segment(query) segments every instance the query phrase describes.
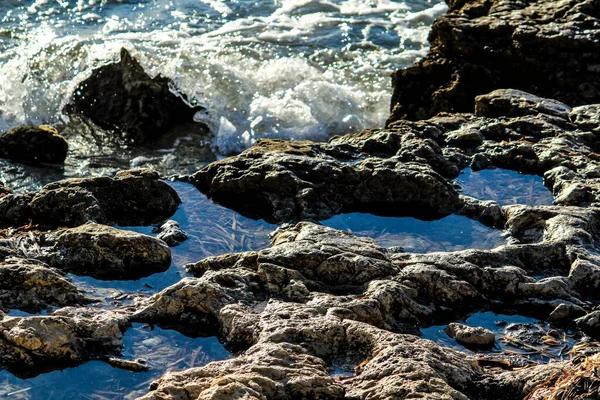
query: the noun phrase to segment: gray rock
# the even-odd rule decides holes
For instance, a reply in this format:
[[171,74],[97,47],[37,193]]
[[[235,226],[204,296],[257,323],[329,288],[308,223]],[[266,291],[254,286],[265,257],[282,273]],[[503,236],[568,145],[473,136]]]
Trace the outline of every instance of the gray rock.
[[15,308],[21,310],[35,313],[52,306],[78,305],[91,301],[81,294],[74,285],[67,280],[61,273],[45,264],[35,260],[10,257],[0,263],[0,304],[9,309]]
[[129,231],[125,231],[102,225],[90,223],[78,227],[55,232],[44,236],[41,242],[41,253],[40,257],[54,267],[78,275],[86,275],[101,279],[137,279],[158,272],[164,272],[169,268],[171,261],[171,253],[169,247],[162,241],[149,236]]
[[188,238],[187,234],[181,229],[179,223],[173,220],[168,220],[159,227],[153,229],[153,233],[158,233],[157,238],[164,241],[166,243],[171,247],[176,246]]
[[560,118],[567,119],[571,111],[571,107],[555,100],[542,98],[519,90],[509,89],[498,89],[488,94],[475,97],[475,114],[479,116],[494,117],[511,117],[527,115],[535,115],[539,113],[556,116]]
[[0,217],[0,224],[16,226],[30,221],[55,227],[62,226],[78,226],[89,221],[101,223],[116,223],[122,225],[144,225],[163,220],[171,216],[181,202],[175,190],[160,180],[158,174],[149,170],[137,169],[118,172],[114,177],[78,178],[68,179],[46,185],[38,192],[34,194],[14,195],[10,194],[0,198],[0,210],[4,211]]
[[113,312],[84,309],[66,308],[48,316],[20,317],[11,317],[5,316],[0,323],[0,368],[8,369],[12,373],[23,378],[34,376],[45,371],[74,366],[86,361],[99,358],[107,354],[119,354],[123,346],[122,340],[122,334],[129,324],[125,318]]
[[296,143],[267,139],[259,140],[255,146],[237,156],[213,163],[193,175],[190,180],[203,192],[213,199],[246,215],[274,222],[285,222],[300,219],[326,219],[338,213],[376,208],[382,213],[428,217],[448,215],[460,207],[460,199],[454,188],[428,166],[412,162],[404,163],[397,157],[385,159],[370,158],[354,163],[344,162],[326,154],[326,150],[321,145],[304,142]]
[[480,327],[472,327],[458,323],[451,323],[444,329],[450,338],[454,338],[457,342],[474,346],[492,346],[495,342],[495,334],[490,330]]

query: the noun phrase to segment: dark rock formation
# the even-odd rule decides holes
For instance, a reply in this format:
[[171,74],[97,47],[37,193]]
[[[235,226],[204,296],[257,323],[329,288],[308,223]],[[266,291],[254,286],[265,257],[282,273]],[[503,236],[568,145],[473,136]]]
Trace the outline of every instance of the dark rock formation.
[[144,225],[163,220],[171,216],[181,202],[175,190],[160,180],[158,174],[148,170],[139,169],[118,172],[114,178],[106,177],[69,179],[49,184],[34,194],[16,195],[10,194],[0,198],[0,225],[17,225],[26,223],[30,220],[35,222],[52,226],[78,226],[89,221],[101,223],[116,223],[122,225]]
[[372,157],[356,162],[350,162],[334,156],[338,148],[305,142],[296,143],[278,140],[259,140],[255,146],[237,156],[213,163],[192,176],[191,180],[198,188],[216,201],[237,210],[246,215],[275,222],[283,222],[301,219],[325,219],[337,213],[376,209],[379,214],[407,215],[434,218],[450,214],[460,209],[463,203],[454,188],[426,164],[402,161],[401,157],[379,158]]
[[52,266],[67,272],[79,275],[86,275],[101,279],[137,279],[159,272],[164,272],[169,268],[171,261],[171,253],[169,247],[162,241],[149,236],[129,231],[120,230],[104,225],[90,223],[74,228],[68,229],[45,235],[40,241],[40,257]]
[[4,317],[0,323],[0,368],[5,368],[16,375],[24,378],[37,375],[42,372],[60,368],[71,367],[92,359],[98,359],[107,354],[119,354],[122,348],[122,334],[129,325],[126,319],[113,312],[88,309],[72,308],[68,308],[60,310],[49,316],[21,317]]
[[75,91],[70,102],[64,110],[69,114],[86,117],[103,129],[114,131],[118,137],[139,144],[148,144],[154,142],[162,136],[176,128],[206,136],[208,132],[208,126],[193,121],[194,113],[205,109],[192,103],[174,91],[174,84],[170,79],[160,76],[152,78],[148,76],[138,62],[123,48],[121,52],[121,60],[117,63],[106,65],[93,71],[91,77],[82,82]]
[[428,38],[432,48],[426,57],[413,66],[397,71],[394,76],[392,103],[392,112],[387,125],[400,119],[427,119],[441,112],[473,112],[473,97],[497,89],[514,88],[576,106],[599,102],[600,92],[597,81],[600,55],[597,50],[600,43],[600,32],[598,28],[598,4],[593,0],[535,0],[531,1],[509,0],[449,0],[449,13],[437,19]]
[[68,150],[68,143],[66,139],[60,135],[56,129],[47,125],[42,125],[38,127],[34,126],[22,126],[14,128],[4,133],[0,137],[0,157],[17,161],[33,163],[63,164],[67,156]]

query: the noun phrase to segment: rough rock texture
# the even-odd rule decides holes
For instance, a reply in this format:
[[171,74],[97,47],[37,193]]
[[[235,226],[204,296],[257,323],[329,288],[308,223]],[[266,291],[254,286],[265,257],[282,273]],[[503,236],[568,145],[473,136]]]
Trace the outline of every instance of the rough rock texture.
[[490,346],[494,344],[495,340],[495,334],[491,331],[481,327],[472,327],[458,323],[450,323],[445,329],[445,331],[449,337],[453,338],[458,342],[468,345],[479,346]]
[[600,92],[597,81],[600,59],[597,49],[600,42],[600,32],[598,28],[598,5],[595,0],[533,0],[529,1],[513,0],[448,0],[449,12],[435,21],[429,39],[431,50],[426,57],[411,67],[397,71],[394,76],[392,103],[392,114],[387,124],[402,119],[427,119],[441,112],[473,112],[473,97],[497,89],[514,88],[576,106],[599,102]]
[[79,275],[86,275],[101,279],[137,279],[159,272],[164,272],[169,268],[171,261],[171,253],[169,247],[162,241],[149,236],[129,231],[124,231],[107,226],[93,223],[88,223],[75,228],[68,229],[45,235],[40,240],[40,258],[52,266],[67,272]]
[[78,226],[89,221],[101,223],[116,223],[120,225],[143,225],[164,220],[173,214],[181,202],[175,190],[160,180],[158,174],[149,170],[135,169],[118,172],[115,177],[75,178],[48,184],[37,193],[20,195],[12,194],[0,197],[0,225],[15,226],[31,221],[52,226]]
[[122,348],[122,334],[129,325],[126,319],[113,312],[76,308],[64,308],[48,316],[20,317],[11,317],[5,316],[0,322],[0,366],[21,377],[30,377],[49,370],[74,366],[86,361],[100,358],[107,354],[119,354]]
[[275,222],[283,222],[301,219],[324,219],[341,212],[347,212],[374,209],[380,213],[429,217],[444,216],[460,209],[462,202],[454,188],[427,165],[413,162],[404,162],[399,156],[385,159],[372,157],[356,162],[341,159],[334,151],[342,151],[334,147],[306,142],[296,143],[278,140],[260,140],[255,146],[235,157],[213,163],[192,176],[191,180],[198,188],[216,201],[235,209],[243,214]]
[[60,135],[56,129],[47,125],[42,125],[38,127],[34,126],[22,126],[14,128],[4,133],[0,137],[0,157],[18,161],[34,163],[63,164],[66,158],[68,151],[68,143],[66,139]]
[[146,74],[138,62],[123,47],[120,62],[103,66],[93,71],[91,76],[80,84],[74,93],[70,103],[66,106],[65,111],[69,114],[84,116],[103,129],[115,131],[117,137],[140,144],[151,143],[175,128],[183,129],[190,133],[208,134],[208,126],[193,121],[194,113],[205,109],[196,105],[190,105],[188,100],[173,91],[173,81],[160,75],[152,78]]
[[68,281],[61,273],[41,262],[29,259],[10,257],[0,263],[0,305],[9,309],[15,308],[21,310],[34,313],[51,306],[77,305],[89,302],[87,298],[82,295],[73,284]]
[[168,220],[160,226],[153,229],[153,233],[157,233],[157,238],[163,241],[172,247],[177,245],[185,241],[188,237],[186,233],[181,229],[179,223],[173,220]]

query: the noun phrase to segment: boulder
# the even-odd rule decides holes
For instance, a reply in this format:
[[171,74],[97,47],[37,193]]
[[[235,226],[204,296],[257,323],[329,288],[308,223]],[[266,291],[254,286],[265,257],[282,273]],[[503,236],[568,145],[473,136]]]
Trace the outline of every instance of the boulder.
[[173,81],[160,75],[151,78],[125,48],[122,48],[120,61],[97,68],[93,71],[91,76],[79,84],[64,111],[69,114],[86,118],[103,129],[115,132],[117,138],[139,144],[150,144],[176,128],[206,136],[210,130],[204,123],[194,122],[194,114],[205,109],[175,91]]
[[40,257],[52,266],[67,272],[79,275],[85,275],[100,279],[138,279],[159,272],[164,272],[169,268],[171,261],[171,253],[169,247],[162,241],[149,236],[130,231],[119,230],[108,226],[92,223],[88,223],[78,227],[55,232],[43,236],[40,243],[41,249]]
[[81,294],[74,285],[65,278],[60,272],[41,262],[29,259],[10,257],[0,263],[0,304],[4,307],[10,309],[17,309],[32,313],[36,313],[51,306],[80,305],[91,301]]
[[164,220],[174,213],[181,202],[175,190],[166,183],[160,180],[158,173],[148,170],[137,169],[118,172],[114,177],[76,178],[63,180],[46,185],[38,193],[21,195],[11,194],[0,197],[0,210],[5,211],[0,217],[0,223],[5,226],[24,224],[30,221],[55,227],[62,226],[78,226],[89,221],[101,223],[116,223],[122,225],[145,225]]
[[393,78],[392,113],[386,125],[402,119],[426,119],[442,112],[473,112],[473,97],[498,89],[513,88],[574,106],[599,102],[600,93],[596,77],[600,58],[600,54],[595,50],[600,42],[600,32],[597,28],[597,3],[589,0],[535,0],[531,1],[511,0],[495,1],[469,0],[447,1],[450,7],[448,13],[436,20],[429,36],[431,47],[429,54],[415,65],[397,71]]
[[21,162],[27,162],[35,164],[63,164],[67,156],[68,150],[68,142],[54,127],[47,125],[39,126],[22,126],[14,128],[4,133],[0,137],[0,157]]
[[123,347],[122,338],[123,333],[129,325],[126,318],[113,312],[88,309],[68,308],[60,310],[49,316],[17,317],[4,316],[0,323],[0,368],[8,369],[12,373],[22,378],[27,378],[38,375],[43,372],[75,366],[89,360],[98,359],[108,354],[119,354]]

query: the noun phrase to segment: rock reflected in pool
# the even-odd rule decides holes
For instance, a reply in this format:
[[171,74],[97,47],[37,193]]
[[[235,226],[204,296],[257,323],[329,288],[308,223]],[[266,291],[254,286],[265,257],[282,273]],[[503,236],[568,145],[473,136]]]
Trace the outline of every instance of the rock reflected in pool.
[[381,247],[401,247],[405,252],[422,253],[444,251],[455,251],[467,249],[491,249],[506,244],[505,240],[501,235],[501,231],[487,227],[480,223],[462,216],[452,215],[442,219],[433,221],[424,221],[409,217],[384,217],[360,213],[338,215],[321,223],[326,226],[350,232],[358,236],[372,237]]
[[553,199],[552,193],[544,186],[543,178],[536,175],[521,174],[515,171],[500,169],[489,169],[477,171],[473,171],[467,167],[455,181],[462,187],[462,194],[482,200],[493,200],[498,202],[502,206],[516,204],[521,204],[530,206],[545,205],[553,205]]
[[141,324],[135,324],[125,334],[123,339],[124,345],[123,358],[128,360],[143,359],[151,369],[146,372],[133,372],[114,368],[102,361],[91,361],[77,367],[43,374],[31,379],[20,379],[6,371],[0,372],[0,397],[15,399],[39,399],[56,400],[68,398],[77,399],[133,399],[146,393],[151,382],[169,371],[177,371],[204,365],[212,361],[228,359],[231,355],[215,337],[201,338],[189,338],[175,331],[162,329],[158,327],[145,327]]

